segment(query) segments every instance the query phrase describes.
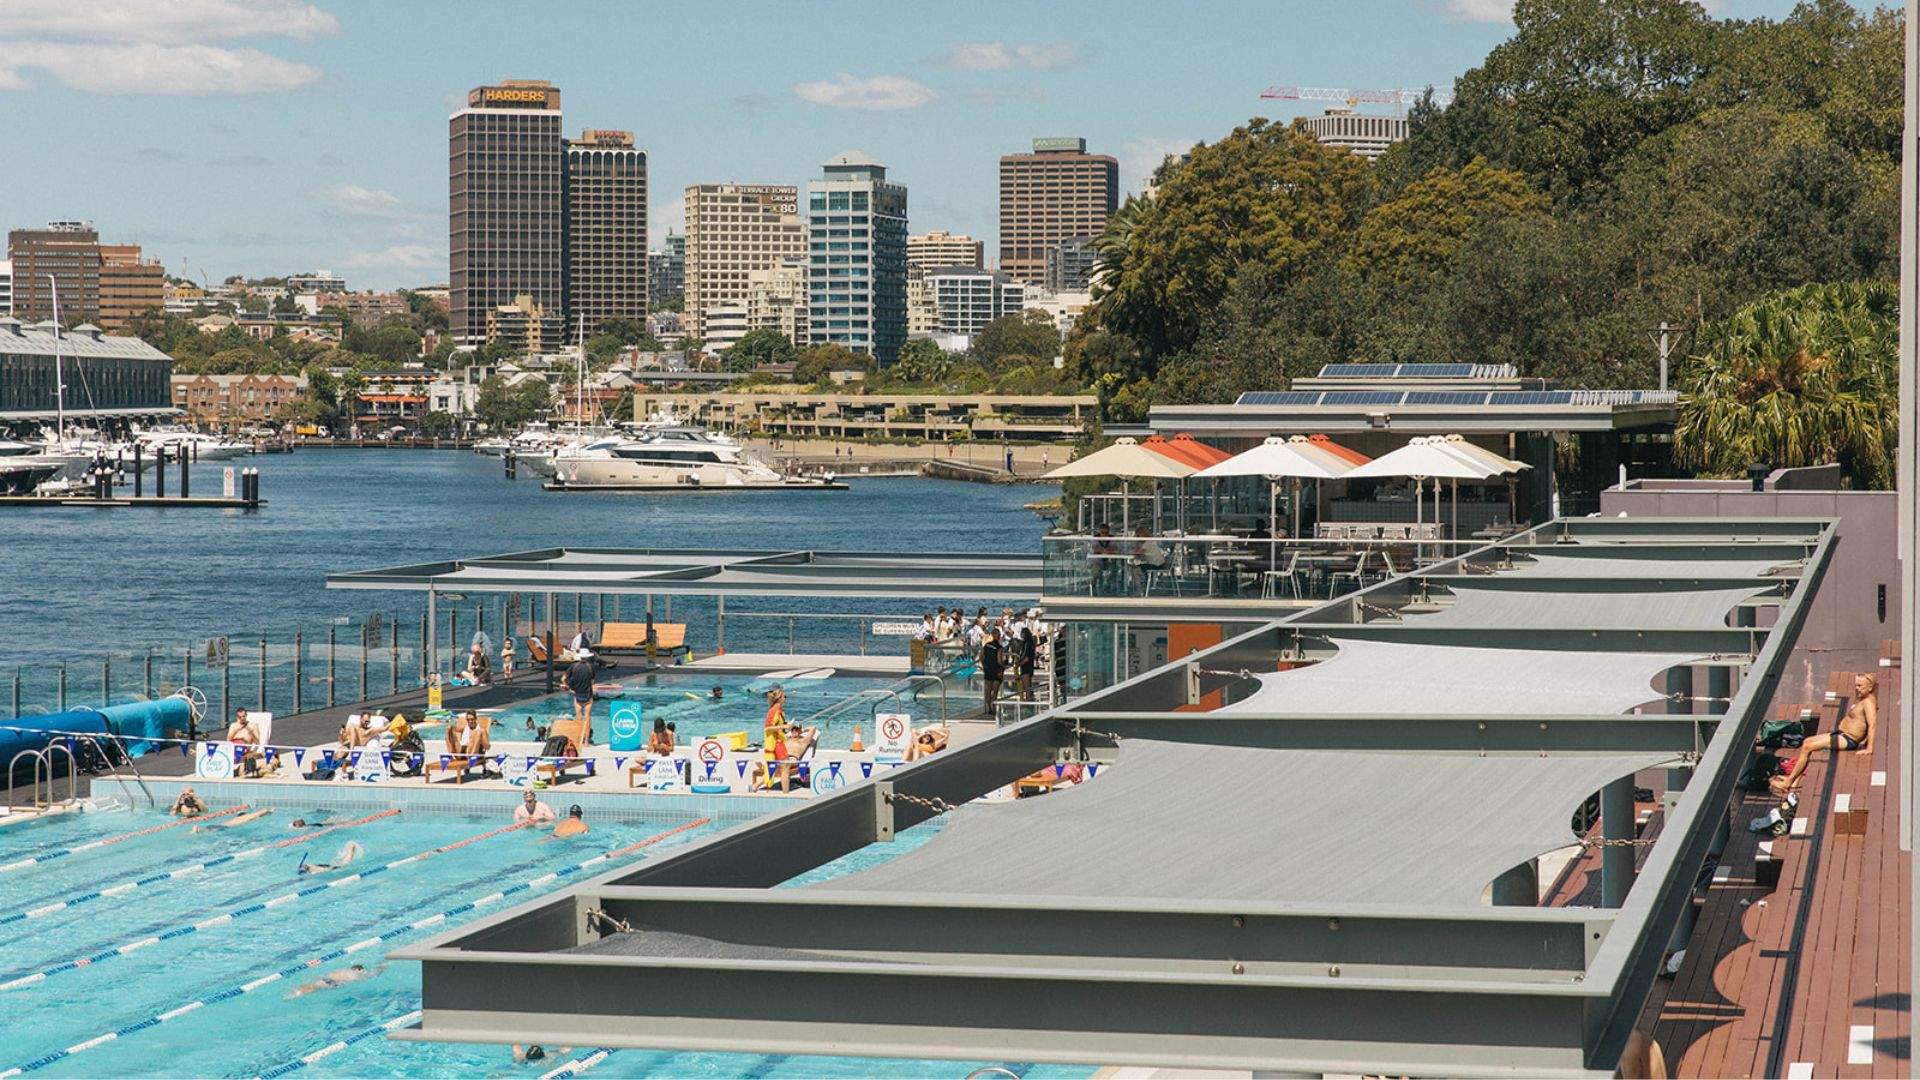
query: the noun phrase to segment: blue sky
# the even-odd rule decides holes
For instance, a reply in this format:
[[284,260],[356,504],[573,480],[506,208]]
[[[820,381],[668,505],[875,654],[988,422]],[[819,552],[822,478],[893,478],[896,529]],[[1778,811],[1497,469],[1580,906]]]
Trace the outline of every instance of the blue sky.
[[[1251,116],[1291,117],[1321,106],[1258,99],[1270,83],[1336,87],[1444,87],[1511,32],[1503,0],[1269,0],[1263,3],[839,2],[536,3],[480,0],[0,0],[1,228],[90,217],[109,241],[142,243],[173,272],[200,279],[333,268],[357,287],[389,287],[445,280],[446,119],[470,87],[508,77],[549,78],[563,89],[566,128],[632,128],[650,156],[655,247],[664,226],[680,224],[679,192],[693,182],[805,183],[825,158],[852,147],[873,153],[908,190],[911,229],[965,232],[995,244],[998,157],[1041,135],[1083,135],[1092,150],[1117,155],[1128,190],[1167,151],[1218,137]],[[1713,11],[1740,16],[1784,14],[1789,0],[1724,0]]]

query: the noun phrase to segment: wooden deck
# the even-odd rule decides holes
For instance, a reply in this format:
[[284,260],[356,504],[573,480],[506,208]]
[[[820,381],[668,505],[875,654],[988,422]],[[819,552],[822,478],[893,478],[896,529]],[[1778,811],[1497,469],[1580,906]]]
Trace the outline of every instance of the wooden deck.
[[[1742,792],[1731,809],[1731,837],[1705,891],[1683,965],[1675,978],[1657,980],[1640,1025],[1660,1045],[1672,1075],[1730,1077],[1896,1077],[1913,1075],[1908,954],[1910,856],[1898,850],[1900,732],[1898,728],[1897,646],[1889,646],[1880,669],[1880,722],[1872,755],[1823,755],[1806,774],[1793,832],[1778,839],[1749,832],[1747,824],[1779,803],[1770,795]],[[1831,731],[1850,697],[1852,673],[1840,672],[1829,685],[1838,699],[1817,704],[1818,730]],[[1779,883],[1769,886],[1758,881],[1756,855],[1768,844],[1779,865]],[[1865,815],[1844,819],[1834,812],[1840,802]],[[1795,715],[1800,705],[1779,705],[1776,715]]]

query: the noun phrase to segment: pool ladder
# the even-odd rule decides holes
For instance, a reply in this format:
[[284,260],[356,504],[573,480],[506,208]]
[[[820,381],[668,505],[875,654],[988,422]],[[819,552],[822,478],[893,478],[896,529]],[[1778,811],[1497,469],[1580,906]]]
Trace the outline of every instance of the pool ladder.
[[[10,814],[15,808],[15,794],[19,788],[11,780],[23,758],[33,760],[33,776],[30,788],[31,805],[36,811],[70,806],[77,802],[78,763],[74,752],[62,742],[50,742],[46,748],[21,750],[9,761],[6,807]],[[103,746],[90,735],[81,734],[63,737],[91,746],[110,774],[125,787],[126,783]],[[64,800],[55,801],[56,783],[55,765],[59,754],[68,757],[68,794]],[[120,747],[134,779],[152,807],[157,807],[157,800],[118,738],[113,742]]]
[[834,702],[799,721],[800,726],[816,725],[824,730],[833,720],[863,705],[868,705],[870,720],[876,717],[881,703],[891,700],[896,711],[904,711],[902,690],[916,691],[930,683],[940,689],[940,720],[943,725],[948,721],[947,689],[944,676],[927,674],[909,675],[888,687],[863,690]]

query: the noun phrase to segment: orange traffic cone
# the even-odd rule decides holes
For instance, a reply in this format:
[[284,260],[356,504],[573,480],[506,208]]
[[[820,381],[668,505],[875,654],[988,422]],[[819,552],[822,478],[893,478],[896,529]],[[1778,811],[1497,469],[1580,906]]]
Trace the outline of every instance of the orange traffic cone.
[[864,751],[864,747],[859,727],[856,725],[853,729],[850,750],[856,752]]

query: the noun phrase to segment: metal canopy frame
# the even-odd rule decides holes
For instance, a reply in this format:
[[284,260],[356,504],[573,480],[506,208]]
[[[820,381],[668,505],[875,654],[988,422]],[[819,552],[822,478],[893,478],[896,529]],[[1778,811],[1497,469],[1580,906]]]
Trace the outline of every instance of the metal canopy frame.
[[[606,1046],[1430,1075],[1611,1075],[1701,867],[1725,822],[1727,804],[1834,547],[1832,521],[1561,521],[1276,621],[989,736],[443,934],[394,956],[422,963],[423,1019],[398,1039],[590,1044]],[[961,804],[1061,758],[1107,759],[1129,735],[1222,745],[1526,755],[1678,750],[1698,754],[1632,887],[1614,909],[1267,903],[926,894],[774,886],[929,819],[941,803]],[[1778,545],[1798,553],[1798,578],[1554,578],[1550,588],[1655,592],[1712,582],[1775,587],[1772,625],[1679,633],[1688,647],[1728,645],[1750,659],[1732,700],[1710,713],[1679,702],[1671,715],[1289,719],[1189,711],[1191,696],[1230,687],[1240,669],[1271,670],[1298,630],[1440,641],[1454,636],[1396,615],[1453,579],[1484,586],[1528,548],[1669,548],[1678,536],[1700,559],[1750,559],[1755,548]],[[630,956],[610,947],[593,912],[706,942],[713,949]],[[1647,630],[1572,626],[1524,632],[1527,648],[1647,649]],[[1071,873],[1072,851],[1035,873]]]

